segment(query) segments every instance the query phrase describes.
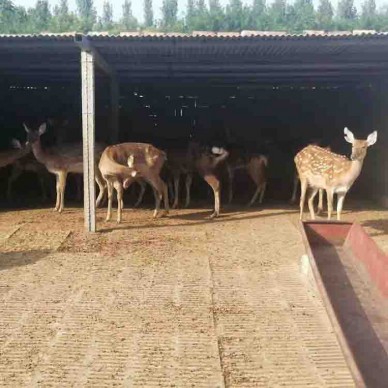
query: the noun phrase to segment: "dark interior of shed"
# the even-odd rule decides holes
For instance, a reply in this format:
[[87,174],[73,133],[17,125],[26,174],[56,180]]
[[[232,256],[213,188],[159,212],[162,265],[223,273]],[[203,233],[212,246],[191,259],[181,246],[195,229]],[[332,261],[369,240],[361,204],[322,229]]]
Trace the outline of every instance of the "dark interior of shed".
[[[359,138],[364,138],[374,130],[379,130],[379,141],[369,151],[362,174],[350,193],[351,197],[362,199],[372,198],[380,190],[385,158],[384,147],[386,143],[385,114],[387,106],[385,95],[386,87],[383,82],[363,82],[356,83],[318,84],[313,82],[269,85],[213,85],[201,82],[200,86],[172,84],[164,85],[120,84],[120,142],[133,141],[149,142],[163,149],[185,147],[188,141],[193,138],[210,145],[227,146],[231,143],[253,152],[265,153],[269,158],[268,176],[269,180],[266,202],[277,200],[286,201],[290,198],[294,171],[293,157],[297,151],[309,142],[318,141],[324,146],[330,146],[332,150],[349,156],[351,147],[343,138],[343,130],[346,125]],[[42,138],[46,147],[56,143],[59,137],[62,142],[82,141],[80,83],[76,82],[68,85],[10,85],[2,88],[1,143],[3,149],[8,147],[12,137],[25,141],[23,122],[36,129],[41,122],[51,119],[48,132]],[[110,106],[107,80],[102,77],[97,80],[96,97],[96,140],[109,143]],[[34,174],[27,172],[14,183],[16,204],[32,205],[40,196],[40,188]],[[245,203],[254,187],[245,173],[236,175],[236,203]],[[193,199],[210,200],[211,194],[205,183],[198,177],[193,182]],[[1,170],[1,192],[5,194],[9,167]],[[66,196],[70,199],[75,197],[75,180],[70,178]],[[134,201],[137,188],[136,184],[127,194],[128,207]],[[145,202],[149,204],[153,199],[151,190],[147,190]],[[226,175],[223,175],[224,186],[227,185]],[[49,184],[54,189],[54,178]]]

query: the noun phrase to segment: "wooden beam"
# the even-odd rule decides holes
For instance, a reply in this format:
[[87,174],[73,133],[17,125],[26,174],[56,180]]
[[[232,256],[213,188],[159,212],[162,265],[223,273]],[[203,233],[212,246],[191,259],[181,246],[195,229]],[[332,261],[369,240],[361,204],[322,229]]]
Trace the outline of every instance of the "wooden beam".
[[96,232],[96,221],[95,175],[95,90],[94,67],[94,53],[83,50],[81,52],[81,71],[82,93],[82,111],[83,145],[83,165],[84,187],[84,211],[85,227],[88,232]]
[[95,65],[101,69],[105,74],[112,78],[116,78],[116,73],[115,71],[93,46],[90,41],[85,35],[77,34],[74,39],[75,43],[80,47],[81,51],[84,51],[93,54]]

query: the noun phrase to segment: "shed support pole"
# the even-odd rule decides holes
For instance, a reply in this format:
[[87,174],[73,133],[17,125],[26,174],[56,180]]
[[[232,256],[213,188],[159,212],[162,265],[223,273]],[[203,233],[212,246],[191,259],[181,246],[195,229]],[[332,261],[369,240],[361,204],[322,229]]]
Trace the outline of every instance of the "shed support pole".
[[82,89],[82,111],[83,155],[84,196],[84,211],[85,227],[88,232],[96,232],[96,221],[95,182],[95,98],[94,58],[94,53],[81,50],[81,67]]
[[116,77],[111,77],[110,83],[111,101],[111,141],[113,144],[118,143],[119,139],[119,85]]

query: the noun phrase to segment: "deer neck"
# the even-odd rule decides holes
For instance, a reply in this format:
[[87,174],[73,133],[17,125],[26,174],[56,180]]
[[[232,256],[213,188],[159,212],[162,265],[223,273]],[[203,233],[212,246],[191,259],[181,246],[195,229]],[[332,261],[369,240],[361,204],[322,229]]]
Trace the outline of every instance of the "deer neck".
[[353,184],[356,179],[357,179],[361,172],[364,160],[364,158],[360,159],[358,159],[349,161],[350,166],[349,167],[347,174],[346,173],[345,179],[350,185]]
[[32,144],[32,150],[35,157],[40,163],[45,164],[46,164],[47,160],[47,155],[45,151],[43,150],[40,139]]

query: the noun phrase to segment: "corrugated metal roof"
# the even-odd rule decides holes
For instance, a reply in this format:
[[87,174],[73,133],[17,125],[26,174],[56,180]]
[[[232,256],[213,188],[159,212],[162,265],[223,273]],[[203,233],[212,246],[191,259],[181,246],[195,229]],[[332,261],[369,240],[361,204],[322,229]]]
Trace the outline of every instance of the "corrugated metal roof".
[[[114,69],[122,81],[133,83],[180,82],[208,82],[241,83],[246,82],[255,84],[268,83],[296,82],[300,80],[319,82],[334,82],[340,79],[355,82],[361,79],[371,80],[388,76],[388,33],[377,33],[373,31],[358,30],[351,32],[339,32],[307,31],[303,34],[294,35],[275,31],[245,31],[234,33],[195,31],[191,34],[140,32],[124,32],[117,35],[102,32],[90,33],[86,35],[93,45]],[[80,80],[80,49],[73,41],[80,34],[69,32],[58,34],[46,33],[35,35],[0,35],[0,71],[4,79],[11,78],[29,79],[42,82],[46,80],[61,81]]]
[[[264,31],[244,30],[240,32],[230,32],[194,31],[190,33],[172,32],[160,32],[142,31],[136,32],[130,31],[117,34],[112,34],[106,31],[100,31],[96,32],[92,31],[86,35],[91,38],[108,38],[113,40],[123,38],[161,38],[165,39],[178,38],[191,38],[230,39],[253,38],[271,38],[275,39],[284,38],[290,39],[317,38],[335,38],[384,37],[388,35],[388,32],[377,32],[373,30],[334,31],[311,30],[307,30],[302,33],[296,34],[291,34],[284,31]],[[0,40],[12,39],[65,40],[72,40],[77,34],[77,32],[69,32],[59,33],[44,32],[37,34],[0,34]]]

